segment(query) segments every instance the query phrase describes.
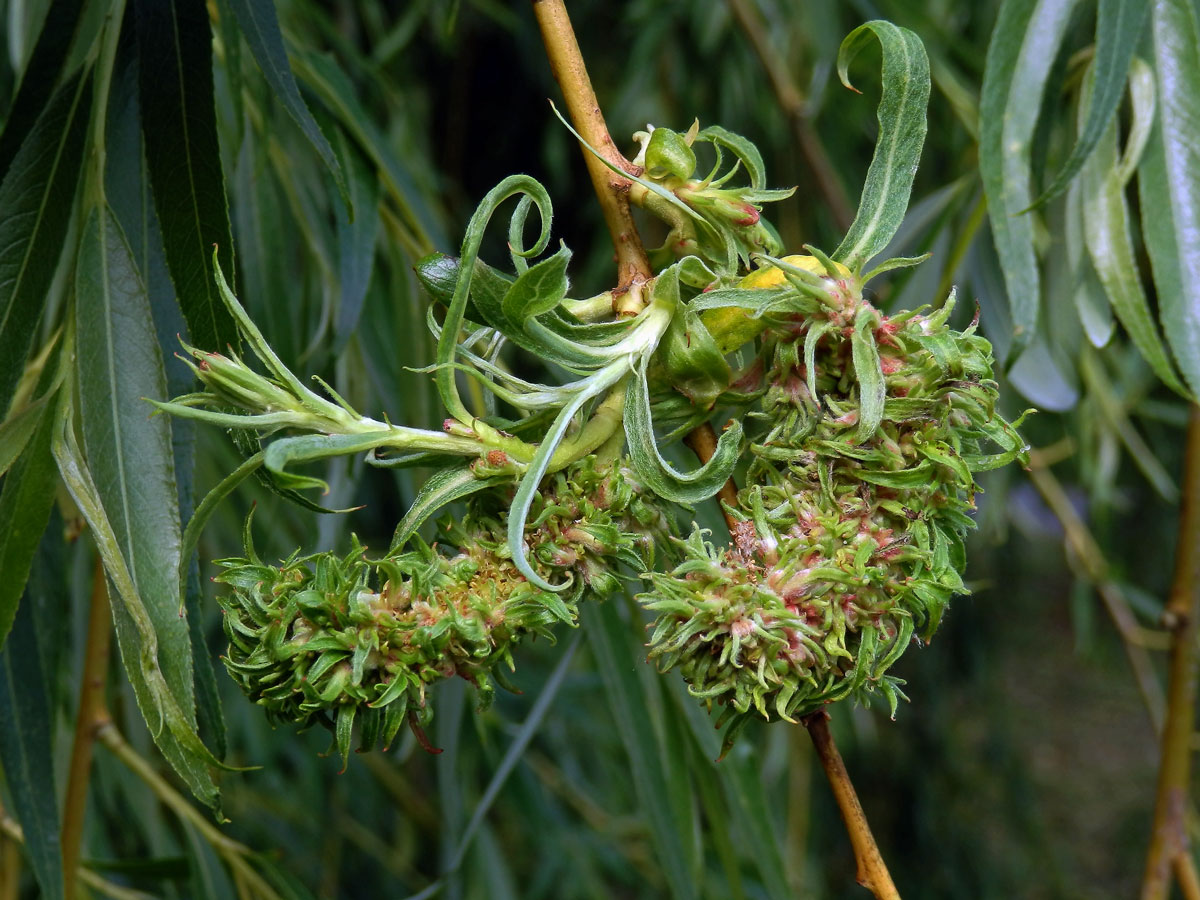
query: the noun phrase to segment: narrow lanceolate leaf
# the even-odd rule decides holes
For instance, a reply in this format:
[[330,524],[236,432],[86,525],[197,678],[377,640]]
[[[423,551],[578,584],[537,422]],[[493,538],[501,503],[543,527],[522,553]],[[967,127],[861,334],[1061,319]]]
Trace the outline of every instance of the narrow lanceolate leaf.
[[[1085,238],[1092,262],[1108,296],[1113,310],[1135,345],[1161,380],[1170,387],[1186,396],[1187,392],[1175,372],[1159,334],[1143,287],[1132,240],[1128,208],[1124,193],[1125,184],[1118,161],[1118,122],[1113,118],[1083,168],[1081,179],[1082,208]],[[1143,84],[1149,84],[1149,90],[1134,90],[1136,118],[1146,119],[1153,111],[1152,74],[1146,66],[1135,68],[1135,74]],[[1084,121],[1087,114],[1086,104],[1081,103],[1080,118]],[[1085,90],[1085,101],[1090,92]]]
[[882,420],[886,391],[878,350],[873,333],[877,323],[876,312],[865,304],[857,314],[851,339],[855,375],[859,385],[859,419],[855,442],[864,443],[874,436]]
[[335,339],[332,354],[339,355],[357,326],[370,283],[380,222],[378,210],[379,196],[378,180],[373,169],[360,159],[358,151],[345,137],[339,135],[341,155],[346,162],[348,188],[353,210],[352,221],[344,212],[339,212],[338,224],[339,279],[341,291],[334,330]]
[[1117,111],[1135,51],[1144,28],[1150,6],[1149,0],[1099,0],[1097,15],[1095,53],[1092,64],[1093,92],[1086,118],[1082,123],[1072,152],[1051,184],[1035,202],[1034,207],[1041,207],[1064,191],[1098,143]]
[[1082,205],[1082,189],[1078,179],[1067,188],[1064,240],[1068,266],[1075,286],[1072,292],[1074,303],[1085,333],[1092,344],[1098,348],[1105,346],[1111,338],[1114,330],[1114,322],[1111,305],[1086,254]]
[[193,341],[200,347],[218,350],[238,343],[238,333],[215,288],[212,247],[217,244],[222,268],[233,272],[232,241],[217,137],[212,70],[212,38],[204,0],[133,0],[139,59],[140,100],[147,164],[170,273]]
[[[130,581],[113,610],[122,657],[149,726],[167,756],[203,800],[215,802],[215,791],[207,772],[175,745],[169,751],[162,739],[183,726],[194,736],[195,720],[191,642],[186,618],[181,616],[177,601],[181,538],[169,418],[149,415],[145,398],[166,398],[165,374],[146,292],[121,228],[111,210],[105,207],[94,210],[85,223],[76,268],[76,317],[78,333],[88,336],[78,347],[79,405],[88,469],[115,546],[106,549],[120,558]],[[147,665],[159,671],[169,698],[158,697],[144,677]],[[163,702],[169,699],[181,720],[163,730]],[[130,591],[142,608],[144,622],[128,610]],[[105,559],[110,579],[119,582],[112,563]],[[103,532],[95,531],[97,544],[106,539]],[[200,771],[184,772],[189,763]]]
[[1197,175],[1196,135],[1200,130],[1200,15],[1190,0],[1155,0],[1152,17],[1159,114],[1159,123],[1145,153],[1139,174],[1143,230],[1152,266],[1162,324],[1176,360],[1193,395],[1200,393],[1200,179]]
[[538,208],[541,218],[541,230],[531,252],[541,252],[549,239],[549,232],[552,215],[552,204],[548,194],[541,184],[527,176],[515,175],[505,179],[489,192],[477,208],[468,224],[462,247],[460,262],[460,274],[442,326],[442,331],[438,341],[436,361],[440,367],[435,378],[447,413],[468,424],[474,418],[459,398],[454,371],[449,365],[455,361],[460,330],[463,322],[481,242],[491,217],[499,205],[516,194],[530,197]]
[[254,0],[229,0],[245,39],[268,84],[278,99],[308,139],[335,179],[347,207],[351,207],[351,198],[336,155],[301,96],[289,63],[274,4],[258,2]]
[[716,494],[732,474],[738,459],[742,435],[742,426],[736,419],[721,433],[713,456],[701,466],[689,472],[679,472],[661,456],[654,431],[646,367],[644,361],[639,370],[627,383],[624,425],[629,447],[631,464],[638,477],[656,494],[672,502],[691,504],[700,502]]
[[76,78],[63,85],[51,99],[24,140],[0,186],[0,394],[0,415],[6,412],[23,369],[57,264],[69,224],[81,163],[91,95],[90,78]]
[[[129,242],[135,264],[147,293],[159,347],[170,347],[189,334],[168,270],[143,151],[136,37],[131,21],[127,19],[118,49],[108,103],[107,148],[105,187],[111,210]],[[202,734],[219,756],[224,756],[224,726],[220,710],[212,655],[206,651],[199,607],[201,598],[198,561],[192,550],[184,550],[179,563],[186,573],[189,632],[193,643],[194,681],[198,720]],[[174,469],[181,525],[192,515],[195,429],[191,422],[177,418],[171,422]],[[165,357],[168,397],[190,392],[195,376],[180,359]]]
[[877,113],[879,131],[874,155],[868,171],[855,221],[833,257],[855,271],[887,245],[903,221],[926,132],[926,110],[930,89],[929,61],[920,39],[910,31],[885,21],[877,20],[860,25],[845,38],[838,53],[838,72],[843,84],[849,88],[848,68],[855,56],[875,37],[880,43],[883,53],[882,94]]
[[1036,330],[1040,303],[1040,283],[1031,216],[1025,211],[1033,200],[1030,150],[1048,76],[1057,55],[1075,0],[1004,0],[989,46],[980,103],[980,170],[987,198],[994,240],[1004,276],[1013,321],[1012,338],[1006,361],[1010,364],[1022,353]]
[[53,758],[51,728],[56,716],[44,688],[46,677],[39,655],[32,610],[27,608],[18,616],[12,638],[0,652],[0,762],[12,799],[11,811],[23,828],[25,848],[42,897],[48,900],[60,900],[63,896],[62,861],[59,838],[60,828],[53,766],[46,763]]
[[[72,424],[73,400],[61,403],[56,417],[52,450],[62,480],[88,524],[107,573],[115,590],[113,612],[123,662],[140,709],[159,748],[198,799],[213,807],[219,816],[219,793],[212,779],[210,766],[223,766],[198,738],[193,715],[183,709],[175,698],[158,663],[158,640],[154,621],[140,596],[81,450],[76,441]],[[72,383],[69,379],[62,390],[68,391]]]
[[0,179],[6,174],[18,150],[47,104],[63,73],[62,68],[67,56],[83,4],[81,0],[55,0],[48,10],[37,42],[21,77],[20,86],[7,113],[0,136]]
[[42,397],[14,414],[0,424],[0,476],[4,475],[18,458],[36,429],[46,406],[46,398]]
[[286,471],[289,465],[376,449],[395,437],[390,431],[357,434],[303,435],[275,440],[267,446],[264,457],[265,468],[272,473],[280,486],[296,490],[319,488],[327,492],[329,486],[321,479]]
[[5,573],[0,580],[0,646],[3,646],[13,622],[39,541],[45,529],[53,504],[56,480],[54,463],[49,451],[53,425],[53,402],[41,405],[34,421],[34,429],[20,456],[4,478],[0,494],[0,572]]

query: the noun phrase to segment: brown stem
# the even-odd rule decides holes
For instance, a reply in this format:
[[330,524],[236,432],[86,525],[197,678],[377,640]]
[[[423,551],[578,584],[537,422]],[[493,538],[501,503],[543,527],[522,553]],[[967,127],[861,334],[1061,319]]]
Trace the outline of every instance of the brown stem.
[[849,834],[857,863],[857,881],[881,900],[899,900],[900,896],[892,881],[874,838],[842,758],[834,742],[828,726],[828,714],[823,710],[805,717],[803,721],[810,735],[822,766],[829,781]]
[[109,721],[105,700],[105,688],[110,647],[111,625],[107,580],[101,559],[97,555],[93,576],[88,629],[76,722],[63,814],[61,842],[65,897],[74,897],[94,747],[97,730]]
[[1119,633],[1130,665],[1137,681],[1152,724],[1157,732],[1161,731],[1164,714],[1163,691],[1143,638],[1143,632],[1122,590],[1110,575],[1108,564],[1102,549],[1072,504],[1065,490],[1049,469],[1050,461],[1042,450],[1031,454],[1029,474],[1032,483],[1063,527],[1065,542],[1083,575],[1096,589]]
[[1153,826],[1142,888],[1142,900],[1167,900],[1172,862],[1190,853],[1185,822],[1190,787],[1191,741],[1195,720],[1197,637],[1200,632],[1200,406],[1192,405],[1189,423],[1178,542],[1174,575],[1164,614],[1164,623],[1173,634],[1169,658],[1166,718],[1162,736],[1160,764]]
[[278,900],[278,893],[249,863],[254,854],[248,847],[227,836],[211,822],[208,816],[195,807],[155,771],[154,767],[126,742],[110,720],[95,729],[96,740],[102,744],[150,789],[163,804],[181,820],[189,824],[227,864],[235,880],[240,880],[250,888],[246,893],[268,900]]
[[[569,117],[579,134],[612,164],[623,171],[635,172],[634,167],[617,149],[608,131],[585,65],[563,0],[533,0],[534,14],[541,32],[551,70],[562,91]],[[631,182],[605,166],[585,149],[585,162],[614,245],[618,271],[618,291],[651,278],[652,272],[645,251],[631,215],[629,197]]]
[[[581,136],[617,167],[627,172],[634,169],[613,144],[593,89],[563,0],[533,0],[534,13],[541,31],[551,69],[563,93],[570,119]],[[860,883],[869,888],[879,900],[899,898],[878,849],[847,772],[825,723],[826,716],[823,712],[805,721],[844,817],[857,860]],[[585,160],[615,248],[619,286],[613,297],[626,292],[635,297],[639,292],[626,290],[646,282],[653,274],[631,215],[629,200],[630,181],[609,170],[585,150]],[[702,462],[707,462],[715,451],[717,440],[712,424],[706,423],[693,430],[685,440]],[[730,506],[736,505],[736,485],[731,478],[717,495]],[[834,183],[831,167],[829,177],[816,179],[828,190]],[[737,521],[725,511],[726,522],[732,530]],[[845,229],[852,220],[845,203]],[[617,314],[622,313],[618,300],[614,300]],[[835,202],[828,202],[838,216]]]
[[728,0],[728,4],[766,73],[776,96],[776,101],[787,116],[799,149],[812,176],[812,185],[819,193],[840,231],[847,231],[853,222],[854,210],[821,142],[812,129],[803,98],[780,56],[773,51],[763,24],[747,0]]
[[1173,861],[1173,866],[1184,900],[1200,900],[1200,874],[1189,851],[1176,856]]
[[[712,424],[707,422],[692,430],[683,440],[696,455],[702,464],[707,462],[714,455],[718,440]],[[728,510],[737,507],[737,486],[732,476],[720,489],[717,494],[728,529],[732,535],[739,521]]]

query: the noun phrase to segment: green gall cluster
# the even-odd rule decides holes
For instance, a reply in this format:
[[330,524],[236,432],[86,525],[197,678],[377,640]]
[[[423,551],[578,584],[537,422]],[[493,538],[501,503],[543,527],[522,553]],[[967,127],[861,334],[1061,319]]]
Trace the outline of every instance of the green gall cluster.
[[763,393],[751,417],[760,423],[749,449],[748,485],[739,494],[732,548],[717,550],[698,533],[682,544],[685,560],[668,575],[652,575],[652,590],[638,598],[658,615],[651,632],[650,655],[662,669],[679,669],[694,694],[739,726],[750,716],[795,720],[836,699],[884,694],[894,712],[901,682],[887,672],[915,637],[929,640],[953,594],[963,594],[964,539],[973,522],[975,474],[1021,457],[1025,449],[1014,427],[998,413],[990,345],[970,327],[958,332],[947,325],[954,298],[935,314],[922,310],[885,317],[862,297],[860,282],[847,273],[821,267],[821,282],[801,278],[783,264],[798,284],[779,278],[780,303],[772,305],[762,343]]
[[406,721],[427,747],[421,727],[431,717],[426,690],[440,680],[460,676],[476,687],[481,707],[492,701],[493,681],[505,684],[503,670],[514,668],[513,650],[521,641],[540,636],[553,640],[553,626],[576,624],[578,602],[586,596],[605,596],[621,587],[615,568],[623,561],[639,572],[652,564],[656,545],[668,530],[663,514],[645,499],[622,465],[599,467],[591,456],[545,480],[524,530],[535,570],[546,580],[570,583],[562,592],[542,590],[518,572],[506,543],[508,489],[474,495],[461,522],[446,522],[434,548],[415,538],[410,547],[371,560],[357,540],[345,557],[329,553],[293,557],[275,567],[258,560],[247,535],[247,558],[227,559],[217,580],[232,589],[220,598],[229,648],[223,662],[233,679],[274,721],[330,727],[343,759],[348,755],[357,724],[361,750],[389,744]]

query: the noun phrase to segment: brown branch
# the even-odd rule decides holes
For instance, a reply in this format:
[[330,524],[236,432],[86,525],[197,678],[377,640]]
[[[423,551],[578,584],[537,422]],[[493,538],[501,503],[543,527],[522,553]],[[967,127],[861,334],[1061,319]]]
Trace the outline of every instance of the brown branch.
[[1163,621],[1172,634],[1168,671],[1167,709],[1161,744],[1161,755],[1153,826],[1141,894],[1142,900],[1167,900],[1172,862],[1190,854],[1185,818],[1189,797],[1191,769],[1191,737],[1195,724],[1197,637],[1200,632],[1200,406],[1192,405],[1189,424],[1175,570]]
[[1113,581],[1102,549],[1072,504],[1065,490],[1049,469],[1050,462],[1042,450],[1031,453],[1029,475],[1032,484],[1063,527],[1065,543],[1085,577],[1097,591],[1119,633],[1131,668],[1137,681],[1152,724],[1156,732],[1161,731],[1164,715],[1164,700],[1162,688],[1145,644],[1144,633],[1121,588]]
[[1176,856],[1173,861],[1173,866],[1184,900],[1200,900],[1200,875],[1190,852],[1186,852]]
[[[554,76],[560,85],[571,121],[582,137],[617,167],[632,172],[632,165],[618,152],[610,136],[583,61],[563,0],[533,0],[533,7]],[[870,889],[879,900],[899,899],[846,770],[826,724],[827,715],[823,711],[805,721],[847,826],[857,861],[859,882]],[[638,287],[653,275],[631,215],[629,197],[630,182],[608,169],[585,150],[585,160],[614,245],[618,269],[619,290],[614,292],[614,298],[630,287]],[[693,430],[685,440],[702,462],[707,462],[715,451],[717,440],[712,424],[706,423]],[[736,485],[731,478],[717,495],[729,506],[736,505]],[[815,179],[825,188],[835,183],[830,167],[828,177]],[[737,521],[723,508],[731,532]],[[632,311],[619,307],[619,300],[614,300],[617,314]],[[846,229],[853,216],[844,211]],[[635,299],[640,291],[627,291]],[[838,216],[835,201],[829,205]]]
[[794,137],[812,177],[812,185],[819,192],[837,227],[843,232],[849,230],[854,218],[854,210],[822,144],[812,128],[804,100],[780,56],[773,51],[763,24],[747,0],[728,0],[729,6],[768,77],[777,102],[789,120]]
[[834,742],[828,726],[828,714],[823,709],[806,717],[802,720],[809,733],[842,815],[852,844],[857,864],[857,881],[881,900],[899,900],[900,896],[891,878],[877,845],[842,758]]
[[74,897],[95,740],[98,729],[110,720],[104,700],[111,638],[111,621],[107,581],[101,558],[97,555],[94,569],[85,655],[62,823],[61,844],[65,897]]
[[[551,70],[562,91],[569,117],[579,134],[611,163],[624,171],[635,172],[634,167],[617,149],[610,135],[593,89],[563,0],[533,0],[534,14],[541,32]],[[585,162],[614,245],[618,271],[618,291],[651,278],[653,273],[630,211],[629,192],[632,182],[613,172],[584,148]]]
[[94,730],[96,740],[104,746],[150,789],[160,802],[174,813],[177,818],[191,826],[227,865],[235,881],[241,881],[248,888],[243,894],[259,897],[263,900],[279,900],[279,895],[269,882],[250,865],[254,855],[250,848],[227,836],[202,812],[181,795],[154,767],[126,742],[110,720]]
[[[696,455],[702,464],[707,463],[715,453],[718,439],[711,423],[706,422],[693,430],[685,437],[684,442]],[[730,508],[737,508],[737,486],[732,476],[721,488],[716,495],[721,504],[722,512],[731,535],[739,522],[732,514]]]

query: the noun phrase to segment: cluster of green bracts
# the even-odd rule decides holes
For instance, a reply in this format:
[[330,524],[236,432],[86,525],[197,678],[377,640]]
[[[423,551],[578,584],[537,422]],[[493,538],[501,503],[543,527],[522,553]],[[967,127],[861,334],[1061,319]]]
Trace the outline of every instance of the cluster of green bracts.
[[[998,412],[990,345],[973,331],[949,328],[953,296],[939,309],[884,315],[863,297],[863,286],[877,275],[922,259],[892,259],[863,272],[900,228],[920,152],[930,77],[916,36],[885,22],[870,22],[850,34],[839,52],[839,77],[866,42],[880,41],[885,68],[879,142],[855,221],[835,253],[774,259],[782,244],[760,208],[793,192],[768,189],[762,159],[752,142],[717,127],[641,132],[628,199],[669,226],[665,243],[651,253],[656,273],[583,300],[570,298],[569,249],[550,250],[551,201],[543,185],[528,176],[507,177],[485,197],[469,222],[458,259],[435,254],[417,267],[432,300],[428,320],[438,348],[429,367],[448,417],[439,432],[361,416],[328,386],[314,392],[283,365],[217,273],[219,289],[265,375],[237,358],[188,349],[203,389],[160,407],[242,433],[250,456],[213,494],[222,496],[254,469],[287,494],[323,484],[294,467],[335,455],[364,452],[373,466],[434,466],[384,557],[320,554],[269,567],[254,558],[225,561],[229,672],[278,720],[329,724],[344,755],[357,728],[364,746],[389,742],[406,719],[420,733],[430,684],[457,675],[474,683],[485,703],[520,641],[574,622],[581,599],[606,596],[640,575],[648,589],[638,599],[653,615],[648,654],[663,670],[680,670],[693,693],[730,723],[726,743],[751,717],[794,720],[838,698],[885,696],[894,712],[901,684],[888,670],[915,638],[928,640],[961,582],[977,473],[1022,457],[1024,443]],[[711,543],[699,529],[684,541],[669,539],[669,510],[708,501],[735,472],[743,487],[731,509],[732,541]],[[710,457],[691,471],[675,467],[670,447],[719,413],[729,418]],[[512,199],[506,271],[483,263],[478,254],[493,214]],[[433,549],[417,537],[422,524],[453,502],[467,504],[459,524],[442,525]],[[539,360],[551,383],[527,380],[509,348]],[[460,391],[468,382],[478,389],[469,405]],[[714,161],[705,175],[696,148]]]
[[743,289],[773,292],[762,342],[763,391],[754,413],[762,426],[751,440],[745,488],[739,493],[732,547],[715,549],[697,532],[683,545],[685,560],[669,574],[651,574],[652,590],[638,598],[659,616],[652,627],[650,654],[662,669],[679,669],[694,694],[736,720],[735,727],[751,715],[793,720],[847,695],[866,702],[875,693],[884,694],[894,713],[901,682],[887,672],[916,635],[928,641],[952,595],[963,593],[964,535],[973,525],[975,474],[1018,458],[1025,448],[1014,427],[997,414],[990,345],[970,327],[960,333],[947,325],[954,297],[940,309],[884,316],[862,297],[861,282],[833,264],[802,256],[746,278]]
[[494,681],[506,685],[504,670],[514,668],[513,650],[521,641],[540,636],[553,640],[552,627],[576,623],[578,602],[586,596],[603,597],[622,587],[614,569],[623,561],[633,572],[653,568],[656,538],[667,531],[661,511],[645,502],[625,467],[590,456],[549,479],[539,494],[524,532],[534,565],[543,578],[571,584],[563,592],[547,591],[531,583],[514,566],[506,539],[510,489],[475,495],[462,521],[443,524],[437,550],[418,538],[376,560],[356,541],[346,556],[324,553],[290,559],[277,566],[264,564],[254,553],[247,523],[247,558],[221,560],[224,570],[217,580],[231,590],[220,597],[229,647],[223,662],[234,680],[275,721],[330,726],[342,757],[348,755],[357,723],[361,750],[389,744],[406,721],[423,742],[422,726],[431,715],[426,688],[446,678],[462,677],[476,687],[481,707],[491,702]]

